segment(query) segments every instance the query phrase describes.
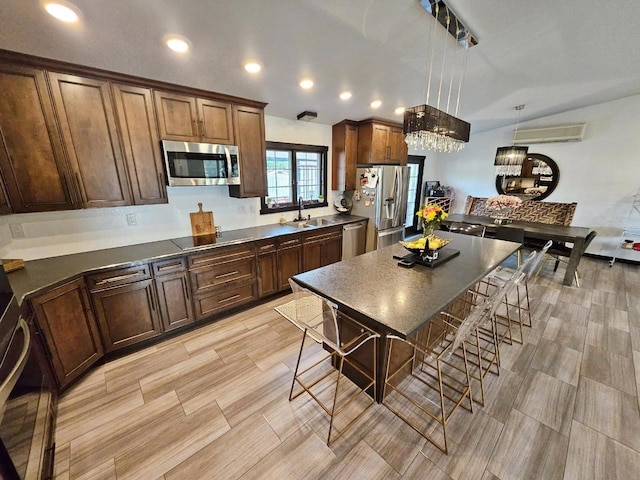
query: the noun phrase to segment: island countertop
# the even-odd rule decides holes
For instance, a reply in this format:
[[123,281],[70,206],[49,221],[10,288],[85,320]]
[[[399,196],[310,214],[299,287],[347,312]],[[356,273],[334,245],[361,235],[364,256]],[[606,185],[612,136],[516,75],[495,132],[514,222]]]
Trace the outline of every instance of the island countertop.
[[406,338],[416,331],[450,303],[501,263],[521,246],[517,243],[438,231],[439,236],[452,239],[447,247],[460,250],[460,254],[435,268],[419,265],[409,268],[399,267],[394,255],[405,255],[409,252],[397,244],[341,262],[296,275],[294,279],[304,286],[333,301],[348,313],[356,313],[379,333],[392,333]]
[[98,250],[28,261],[23,268],[7,274],[13,292],[20,305],[26,299],[44,290],[58,285],[87,273],[114,268],[133,266],[151,261],[185,255],[231,245],[299,233],[310,230],[342,225],[364,220],[364,217],[340,214],[316,217],[329,220],[334,223],[317,227],[301,228],[289,225],[272,224],[235,230],[224,231],[220,237],[214,239],[212,243],[193,248],[183,249],[171,240],[164,240]]

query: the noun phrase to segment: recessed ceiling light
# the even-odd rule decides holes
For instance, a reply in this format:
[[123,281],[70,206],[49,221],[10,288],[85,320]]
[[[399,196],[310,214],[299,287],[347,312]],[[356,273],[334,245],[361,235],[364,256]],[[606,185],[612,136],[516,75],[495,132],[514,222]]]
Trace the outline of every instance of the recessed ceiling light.
[[405,112],[405,108],[403,107],[399,107],[395,109],[394,112],[396,115],[400,115],[404,113]]
[[79,21],[79,10],[74,6],[66,2],[48,2],[44,4],[45,10],[51,15],[57,19],[67,23],[73,23]]
[[188,51],[190,47],[190,41],[186,38],[182,36],[178,35],[169,35],[164,38],[166,45],[172,50],[179,53],[184,53]]
[[305,89],[309,89],[313,87],[314,83],[312,79],[307,78],[302,80],[301,80],[299,84],[301,88]]
[[344,91],[340,93],[339,98],[342,100],[349,100],[352,96],[352,92],[350,91]]
[[258,62],[254,60],[249,60],[244,63],[244,69],[248,72],[252,74],[255,74],[261,71],[262,67],[262,65]]
[[382,101],[380,100],[375,100],[370,103],[371,108],[377,109],[378,108],[382,105]]

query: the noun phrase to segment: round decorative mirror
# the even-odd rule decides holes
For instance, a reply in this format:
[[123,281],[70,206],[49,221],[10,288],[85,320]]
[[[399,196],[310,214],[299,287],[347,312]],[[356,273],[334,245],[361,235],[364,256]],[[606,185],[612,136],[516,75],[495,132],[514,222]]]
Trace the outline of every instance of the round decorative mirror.
[[552,159],[545,155],[534,153],[529,153],[522,166],[521,172],[519,176],[506,176],[500,175],[496,176],[496,189],[499,194],[505,194],[519,197],[523,200],[541,200],[547,197],[554,191],[558,184],[560,176],[558,165]]

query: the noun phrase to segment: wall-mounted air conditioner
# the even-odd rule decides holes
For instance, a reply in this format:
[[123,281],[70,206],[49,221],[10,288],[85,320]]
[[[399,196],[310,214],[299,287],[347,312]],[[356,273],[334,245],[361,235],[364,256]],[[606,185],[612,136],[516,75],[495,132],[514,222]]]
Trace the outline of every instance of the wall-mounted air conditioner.
[[581,122],[581,124],[563,125],[559,126],[538,128],[526,129],[520,129],[514,132],[513,137],[513,144],[518,145],[524,145],[540,143],[565,142],[576,141],[582,141],[586,124]]

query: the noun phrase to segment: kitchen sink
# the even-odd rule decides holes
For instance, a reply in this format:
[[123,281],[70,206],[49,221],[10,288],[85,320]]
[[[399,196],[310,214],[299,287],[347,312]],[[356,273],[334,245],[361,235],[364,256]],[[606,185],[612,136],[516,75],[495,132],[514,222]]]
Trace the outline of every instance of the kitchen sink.
[[296,227],[301,228],[315,227],[334,224],[336,221],[320,218],[316,218],[312,219],[299,221],[287,222],[287,225]]

